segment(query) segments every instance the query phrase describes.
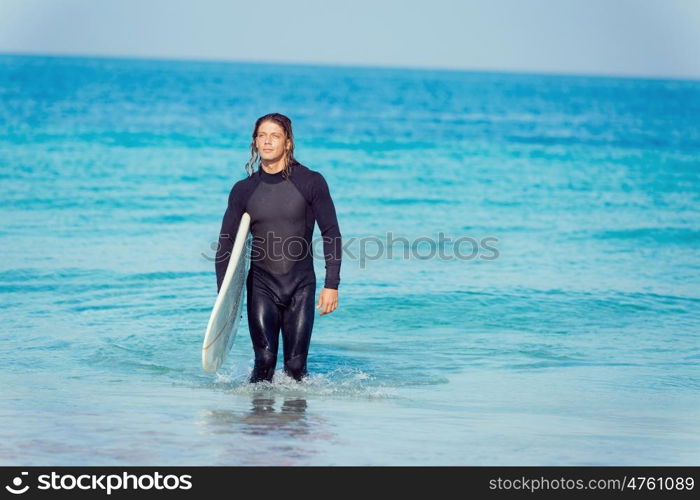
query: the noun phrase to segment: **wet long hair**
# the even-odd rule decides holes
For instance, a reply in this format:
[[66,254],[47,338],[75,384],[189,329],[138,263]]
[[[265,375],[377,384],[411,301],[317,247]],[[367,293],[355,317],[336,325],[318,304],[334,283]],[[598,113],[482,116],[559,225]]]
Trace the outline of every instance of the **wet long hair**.
[[253,174],[256,169],[261,169],[261,161],[260,154],[255,144],[255,140],[257,135],[259,126],[266,121],[270,121],[279,125],[285,131],[285,140],[290,139],[291,145],[286,154],[286,162],[282,174],[284,179],[288,178],[291,173],[291,168],[297,161],[294,157],[294,140],[291,121],[287,116],[277,113],[271,113],[260,117],[256,120],[252,135],[251,150],[251,156],[245,167],[249,176]]

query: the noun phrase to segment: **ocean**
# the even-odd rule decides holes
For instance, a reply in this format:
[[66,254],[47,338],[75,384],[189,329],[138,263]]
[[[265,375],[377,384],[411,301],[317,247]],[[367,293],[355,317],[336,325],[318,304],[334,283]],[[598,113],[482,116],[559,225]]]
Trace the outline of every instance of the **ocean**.
[[[4,465],[700,465],[700,81],[361,67],[0,55],[0,242],[3,260],[0,264],[0,462]],[[244,176],[253,124],[260,115],[280,112],[293,119],[296,159],[327,179],[345,241],[337,311],[315,319],[308,364],[310,377],[299,385],[278,371],[272,384],[247,384],[253,356],[245,315],[229,358],[218,373],[210,376],[201,369],[201,344],[216,294],[213,254],[230,187]],[[321,250],[314,262],[320,288],[325,274]]]

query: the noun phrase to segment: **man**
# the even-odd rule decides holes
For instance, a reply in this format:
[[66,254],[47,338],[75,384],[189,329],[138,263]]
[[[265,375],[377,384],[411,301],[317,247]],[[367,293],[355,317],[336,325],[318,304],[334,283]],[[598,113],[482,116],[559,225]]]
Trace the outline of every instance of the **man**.
[[[272,381],[277,359],[279,332],[282,331],[285,373],[299,382],[307,373],[306,363],[314,319],[314,303],[316,284],[311,243],[315,221],[322,232],[326,274],[324,285],[316,305],[322,316],[337,309],[342,246],[335,209],[326,181],[320,173],[309,169],[294,158],[294,142],[291,121],[284,115],[273,113],[259,117],[254,127],[250,161],[247,166],[249,177],[236,183],[230,192],[228,206],[223,218],[216,259],[217,286],[220,291],[242,214],[246,212],[250,215],[253,240],[251,251],[251,266],[246,280],[248,321],[256,361],[249,382]],[[259,160],[259,168],[254,171],[253,167]]]

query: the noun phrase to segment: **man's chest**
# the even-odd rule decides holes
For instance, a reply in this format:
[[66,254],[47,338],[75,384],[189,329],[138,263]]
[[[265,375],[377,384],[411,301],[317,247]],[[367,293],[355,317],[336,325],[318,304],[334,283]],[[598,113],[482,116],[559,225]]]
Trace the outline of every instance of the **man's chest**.
[[262,182],[258,185],[246,204],[246,211],[250,214],[252,224],[261,223],[267,226],[290,223],[295,224],[305,221],[307,206],[307,202],[291,181],[287,180],[276,184],[270,184]]

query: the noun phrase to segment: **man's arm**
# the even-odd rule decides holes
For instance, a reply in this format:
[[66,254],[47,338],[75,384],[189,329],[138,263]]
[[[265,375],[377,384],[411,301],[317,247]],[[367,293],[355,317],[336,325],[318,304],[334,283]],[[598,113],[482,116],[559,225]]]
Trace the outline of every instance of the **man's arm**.
[[216,254],[215,264],[217,283],[217,293],[219,292],[224,279],[230,258],[236,235],[244,210],[240,194],[234,185],[229,195],[228,205],[223,218],[218,241],[218,246]]
[[313,181],[311,207],[315,218],[321,231],[323,239],[323,243],[326,273],[324,287],[337,290],[340,282],[340,271],[342,255],[342,240],[339,228],[334,204],[329,191],[328,185],[324,178],[320,173],[316,172]]

